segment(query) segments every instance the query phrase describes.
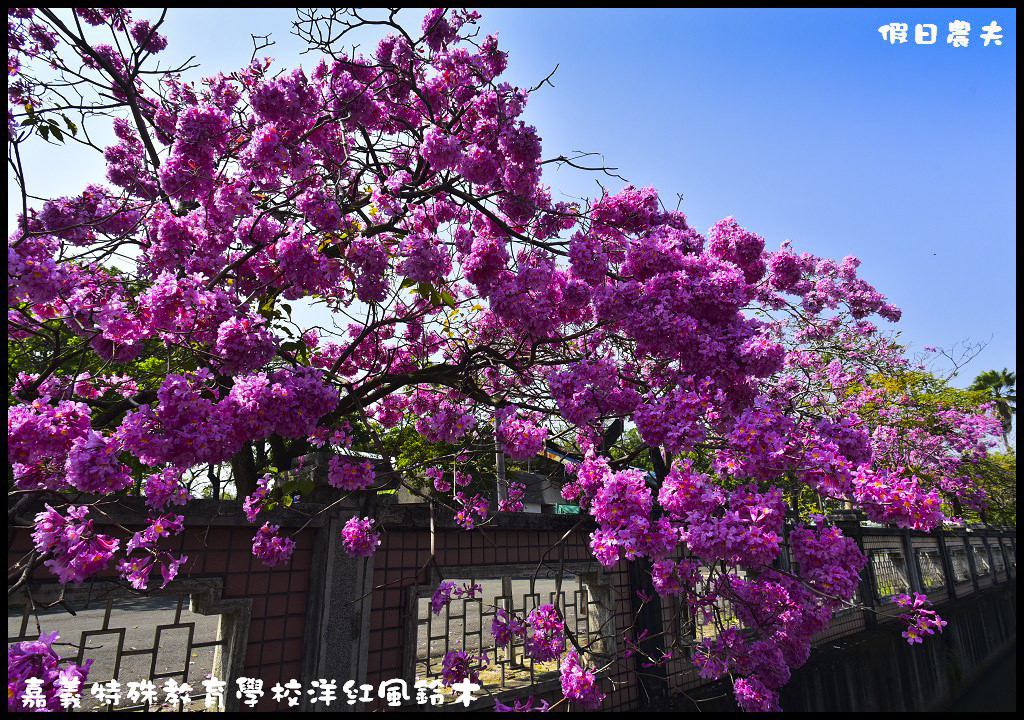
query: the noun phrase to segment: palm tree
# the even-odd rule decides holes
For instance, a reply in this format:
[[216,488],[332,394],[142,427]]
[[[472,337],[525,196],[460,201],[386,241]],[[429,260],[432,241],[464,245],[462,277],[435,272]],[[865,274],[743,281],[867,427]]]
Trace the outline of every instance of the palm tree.
[[1002,425],[1004,444],[1009,449],[1007,436],[1012,427],[1015,412],[1016,392],[1015,393],[1016,380],[1015,373],[1004,368],[1002,372],[994,370],[983,372],[976,377],[970,389],[986,393],[995,404],[997,413]]

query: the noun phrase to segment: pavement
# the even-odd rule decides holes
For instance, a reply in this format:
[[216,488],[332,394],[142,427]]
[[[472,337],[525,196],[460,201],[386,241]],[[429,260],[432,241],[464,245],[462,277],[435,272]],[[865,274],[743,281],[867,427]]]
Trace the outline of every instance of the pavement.
[[[188,658],[189,628],[180,627],[158,631],[158,627],[174,624],[178,596],[153,596],[114,601],[108,629],[124,629],[122,652],[156,648],[155,666],[152,652],[135,655],[122,655],[116,679],[122,684],[121,708],[130,703],[125,696],[128,682],[150,680],[160,689],[167,681],[167,677],[154,677],[163,673],[177,673],[171,676],[179,682],[188,681],[196,694],[203,693],[202,680],[212,673],[214,648],[194,648]],[[63,659],[76,658],[83,639],[82,632],[102,629],[107,602],[98,602],[89,607],[75,607],[76,615],[71,615],[61,607],[38,612],[38,616],[30,615],[25,635],[32,639],[38,638],[39,632],[59,631],[60,637],[54,647]],[[85,657],[94,659],[87,682],[104,682],[114,678],[115,660],[120,639],[118,632],[87,636]],[[194,623],[193,642],[217,640],[218,616],[206,616],[190,613],[187,597],[183,603],[180,624]],[[23,622],[23,607],[8,606],[8,641],[20,635]],[[100,704],[87,691],[83,696],[83,709],[92,709]],[[158,700],[164,701],[162,689]]]

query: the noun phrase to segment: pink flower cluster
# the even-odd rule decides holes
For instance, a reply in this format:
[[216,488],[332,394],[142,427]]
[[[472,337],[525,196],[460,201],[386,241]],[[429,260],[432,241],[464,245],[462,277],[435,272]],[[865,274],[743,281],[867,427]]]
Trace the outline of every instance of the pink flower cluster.
[[432,415],[420,418],[416,423],[416,430],[431,442],[437,442],[454,443],[465,435],[476,423],[476,419],[473,414],[462,409],[445,400],[441,402],[437,410]]
[[[61,701],[61,695],[80,696],[84,693],[86,680],[93,660],[88,658],[81,666],[69,661],[61,667],[61,658],[52,646],[60,637],[57,631],[41,633],[38,640],[13,643],[8,648],[8,711],[19,712],[34,710],[42,712],[60,712],[68,709]],[[42,697],[42,705],[35,707],[26,700],[29,679],[41,681],[38,687],[38,697]]]
[[940,525],[944,517],[941,507],[942,500],[937,489],[926,490],[917,476],[905,477],[896,472],[877,471],[861,468],[853,478],[855,497],[871,520],[883,523],[893,523],[903,527],[928,531]]
[[499,419],[496,435],[502,451],[515,461],[524,461],[533,457],[543,449],[544,442],[547,436],[547,429],[537,425],[535,420],[527,419],[519,416],[514,407],[496,411],[496,419]]
[[915,592],[913,598],[906,594],[897,595],[894,599],[897,605],[905,611],[900,615],[900,619],[908,624],[907,630],[902,633],[902,637],[911,645],[922,642],[922,638],[940,632],[948,624],[935,611],[927,609],[930,604],[925,595]]
[[444,471],[439,467],[430,467],[425,470],[425,474],[432,482],[434,488],[438,493],[450,492],[452,489],[452,483],[444,477]]
[[455,493],[455,500],[461,509],[457,511],[455,519],[457,523],[464,529],[471,530],[475,527],[478,520],[482,521],[486,518],[489,508],[489,504],[488,500],[479,494],[475,494],[471,497],[467,498],[461,491]]
[[[867,559],[852,538],[844,536],[837,526],[824,527],[823,519],[819,515],[815,528],[795,527],[790,531],[789,539],[794,562],[798,564],[801,577],[813,587],[830,596],[841,599],[850,599],[854,597],[861,572],[867,564]],[[837,610],[840,602],[830,601],[825,604]]]
[[243,510],[249,522],[253,523],[263,507],[263,502],[269,491],[269,484],[272,476],[269,474],[265,474],[257,480],[257,486],[254,493],[246,497],[243,503]]
[[147,504],[156,511],[163,511],[169,504],[178,505],[184,505],[191,499],[191,495],[181,482],[181,472],[178,468],[169,467],[160,472],[149,476],[146,481],[144,490]]
[[527,631],[527,626],[525,621],[514,613],[508,611],[503,608],[497,608],[490,629],[498,648],[505,648],[517,638],[524,639]]
[[463,583],[462,587],[457,587],[453,581],[442,581],[431,597],[431,609],[434,615],[440,614],[441,610],[448,605],[451,601],[453,594],[461,598],[475,598],[478,593],[482,592],[482,586],[475,584],[471,586],[469,583]]
[[44,563],[58,578],[61,583],[82,582],[107,566],[119,548],[120,540],[93,531],[93,520],[86,520],[89,509],[83,506],[69,506],[64,517],[50,506],[46,505],[46,510],[35,516],[35,530],[31,533],[37,551],[48,558]]
[[594,361],[583,360],[570,366],[564,370],[554,370],[547,378],[552,395],[558,403],[562,416],[571,423],[581,426],[587,425],[599,416],[627,413],[635,409],[639,402],[639,393],[623,384],[611,360],[602,359]]
[[644,404],[638,406],[632,416],[638,430],[646,443],[653,447],[662,447],[674,454],[691,451],[695,444],[704,440],[706,432],[701,421],[710,404],[711,398],[707,396],[711,388],[710,380],[706,379],[703,383],[695,386],[692,380],[660,398],[651,393]]
[[646,473],[639,470],[626,470],[608,474],[590,505],[590,512],[598,522],[599,528],[591,534],[591,548],[598,560],[607,567],[611,567],[621,557],[632,559],[639,557],[662,558],[672,550],[678,541],[677,532],[665,518],[652,519],[652,496],[646,482]]
[[156,410],[147,404],[127,414],[117,433],[125,448],[148,465],[167,463],[179,467],[187,467],[198,463],[221,462],[229,458],[246,442],[275,433],[288,438],[309,437],[319,419],[336,405],[338,392],[324,383],[319,371],[301,367],[295,370],[279,370],[268,376],[264,373],[237,376],[228,394],[217,401],[218,392],[209,381],[209,377],[199,373],[192,377],[169,375],[157,393],[158,406]]
[[344,462],[336,455],[332,455],[329,461],[328,478],[328,483],[333,487],[348,491],[357,491],[371,487],[376,479],[376,470],[372,462],[368,460],[360,464]]
[[498,502],[498,512],[523,512],[523,506],[522,498],[525,496],[526,484],[519,482],[513,481],[508,483],[506,498]]
[[606,696],[601,690],[593,671],[586,668],[575,650],[570,649],[561,665],[561,687],[564,696],[582,709],[589,710],[597,709]]
[[[148,579],[150,572],[156,567],[158,559],[163,561],[159,563],[163,582],[160,587],[164,587],[177,576],[180,566],[188,560],[186,554],[175,558],[170,552],[152,553],[150,555],[139,558],[129,558],[119,562],[118,567],[121,577],[128,581],[135,589],[146,590],[148,586]],[[132,552],[128,548],[125,552]],[[176,531],[181,531],[179,526]]]
[[419,283],[428,283],[442,279],[451,271],[452,264],[451,258],[438,238],[429,234],[420,232],[410,234],[403,239],[399,250],[404,257],[395,269],[410,280]]
[[713,484],[707,476],[693,470],[690,461],[675,462],[659,493],[659,499],[666,512],[680,527],[680,537],[694,554],[708,561],[723,560],[728,563],[757,567],[771,564],[779,554],[785,508],[781,491],[774,488],[765,493],[757,492],[753,486],[744,486],[733,492],[727,499],[725,493]]
[[252,549],[253,555],[269,567],[273,567],[287,563],[295,549],[295,541],[289,538],[282,538],[278,536],[279,526],[265,523],[254,537]]
[[65,466],[67,483],[76,489],[86,493],[105,494],[114,493],[131,485],[132,479],[128,468],[116,459],[121,449],[115,440],[104,438],[90,429],[86,437],[76,439],[73,443]]
[[246,316],[223,321],[218,330],[216,342],[213,349],[215,355],[222,360],[222,372],[231,375],[242,374],[257,371],[277,354],[277,339],[268,329],[262,318]]
[[540,662],[544,662],[559,659],[564,648],[564,625],[555,607],[549,603],[537,607],[530,613],[527,619],[528,629],[525,636],[525,652],[528,657]]
[[373,554],[381,541],[379,535],[371,531],[374,522],[368,517],[360,518],[354,516],[348,520],[342,530],[342,541],[346,552],[355,557],[368,557]]
[[456,586],[453,581],[442,581],[438,586],[432,595],[430,604],[433,615],[439,615],[442,609],[446,607],[451,601],[452,594]]
[[63,401],[54,406],[45,401],[49,398],[41,398],[29,404],[15,405],[8,410],[8,458],[13,467],[16,487],[20,489],[44,488],[55,489],[66,487],[65,464],[74,442],[87,437],[90,430],[90,409],[83,403]]
[[441,674],[444,685],[448,687],[468,679],[474,683],[481,684],[479,672],[488,666],[488,659],[486,655],[478,656],[473,656],[464,651],[450,651],[445,656],[442,662],[442,670]]

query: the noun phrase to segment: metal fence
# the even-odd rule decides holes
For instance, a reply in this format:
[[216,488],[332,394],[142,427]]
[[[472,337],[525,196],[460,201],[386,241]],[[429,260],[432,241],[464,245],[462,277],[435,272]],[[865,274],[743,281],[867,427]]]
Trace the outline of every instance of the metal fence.
[[973,557],[978,578],[988,576],[991,572],[991,567],[989,561],[988,551],[986,547],[976,544],[972,544]]
[[870,551],[870,563],[876,599],[883,602],[887,601],[900,594],[908,592],[911,588],[905,559],[903,551],[898,549],[881,549]]
[[954,581],[957,583],[963,583],[971,581],[971,571],[968,559],[966,548],[959,546],[951,549],[949,554],[951,563],[953,569]]
[[923,589],[927,592],[946,586],[946,580],[942,562],[941,552],[937,549],[917,548],[916,553],[916,559]]

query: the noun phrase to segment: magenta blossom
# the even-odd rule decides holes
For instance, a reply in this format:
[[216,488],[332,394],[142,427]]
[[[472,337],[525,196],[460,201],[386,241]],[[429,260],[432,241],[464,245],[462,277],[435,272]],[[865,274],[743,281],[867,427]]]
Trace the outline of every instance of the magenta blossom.
[[[60,658],[51,646],[59,639],[58,631],[41,634],[38,640],[14,643],[8,647],[8,710],[16,712],[31,710],[57,712],[69,709],[65,702],[72,704],[80,699],[92,661],[87,659],[82,666],[69,662],[60,668]],[[38,681],[38,692],[28,692],[30,678]]]
[[252,551],[254,556],[261,560],[267,567],[274,567],[286,563],[290,558],[295,548],[295,541],[289,538],[281,538],[277,536],[279,526],[265,523],[258,532],[254,538]]
[[575,650],[570,650],[563,662],[561,669],[561,687],[564,696],[583,709],[590,710],[597,709],[606,696],[600,689],[593,671],[585,668]]
[[346,523],[342,530],[343,545],[347,553],[355,557],[368,557],[373,554],[381,541],[379,535],[371,531],[373,521],[367,517],[362,518],[352,517]]

